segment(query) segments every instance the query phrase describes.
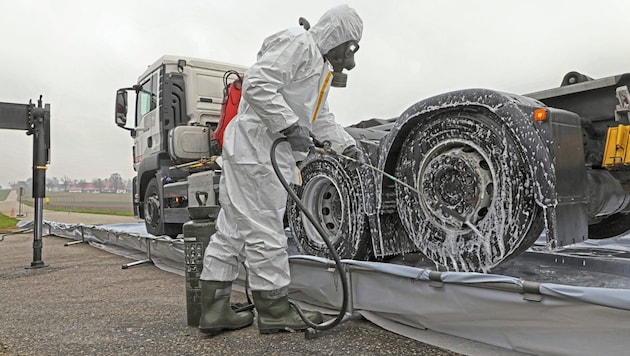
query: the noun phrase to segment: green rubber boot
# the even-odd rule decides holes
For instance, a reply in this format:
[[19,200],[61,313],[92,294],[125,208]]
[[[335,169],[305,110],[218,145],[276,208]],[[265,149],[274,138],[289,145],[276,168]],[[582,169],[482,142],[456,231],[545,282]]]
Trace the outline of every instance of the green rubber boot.
[[231,291],[232,282],[228,281],[210,281],[200,280],[201,290],[201,315],[199,325],[199,332],[210,335],[216,335],[225,330],[233,330],[242,328],[253,324],[253,316],[250,311],[246,311],[235,313],[232,309],[229,302]]
[[[297,312],[290,305],[288,299],[287,288],[271,291],[253,291],[254,304],[258,315],[257,320],[260,333],[265,334],[276,333],[280,331],[294,331],[307,329],[309,327],[302,320]],[[317,324],[321,323],[323,320],[322,314],[318,312],[304,312],[309,320]]]

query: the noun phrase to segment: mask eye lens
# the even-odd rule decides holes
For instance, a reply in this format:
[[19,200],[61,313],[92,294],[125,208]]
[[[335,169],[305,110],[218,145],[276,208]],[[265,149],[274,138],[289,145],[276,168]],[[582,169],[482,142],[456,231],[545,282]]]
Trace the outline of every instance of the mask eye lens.
[[353,42],[348,43],[348,44],[346,48],[346,52],[345,56],[348,57],[349,57],[355,54],[359,49],[359,44],[353,41]]

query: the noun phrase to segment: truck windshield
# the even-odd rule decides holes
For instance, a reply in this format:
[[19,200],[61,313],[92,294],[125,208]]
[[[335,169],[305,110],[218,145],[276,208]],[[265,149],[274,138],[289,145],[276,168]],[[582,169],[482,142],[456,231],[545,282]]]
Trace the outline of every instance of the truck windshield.
[[144,83],[138,93],[137,100],[137,119],[139,119],[156,108],[157,106],[157,82],[156,77],[154,74],[149,80]]

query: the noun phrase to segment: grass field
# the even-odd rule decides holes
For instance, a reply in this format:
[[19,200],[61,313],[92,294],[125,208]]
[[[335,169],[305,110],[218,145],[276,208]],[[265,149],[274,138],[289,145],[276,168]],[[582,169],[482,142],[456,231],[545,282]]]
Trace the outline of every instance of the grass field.
[[0,201],[4,201],[7,197],[11,190],[7,189],[1,189],[0,192]]
[[[88,193],[52,192],[46,192],[46,197],[44,201],[44,209],[60,211],[64,211],[99,214],[129,216],[133,216],[133,207],[131,194]],[[32,206],[32,199],[29,194],[23,198],[23,202],[27,205]]]
[[14,228],[18,222],[20,220],[18,220],[14,218],[7,217],[7,216],[1,213],[0,214],[0,230],[3,230],[9,228]]

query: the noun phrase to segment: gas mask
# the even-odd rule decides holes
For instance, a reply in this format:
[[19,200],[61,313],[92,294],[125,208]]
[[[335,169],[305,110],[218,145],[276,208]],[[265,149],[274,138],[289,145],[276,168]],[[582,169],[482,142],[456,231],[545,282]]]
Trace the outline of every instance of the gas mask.
[[332,87],[346,87],[347,81],[347,74],[342,72],[343,69],[350,70],[355,67],[354,54],[358,51],[359,47],[358,41],[350,40],[339,45],[330,50],[324,57],[329,61],[333,68],[333,76],[331,84]]

